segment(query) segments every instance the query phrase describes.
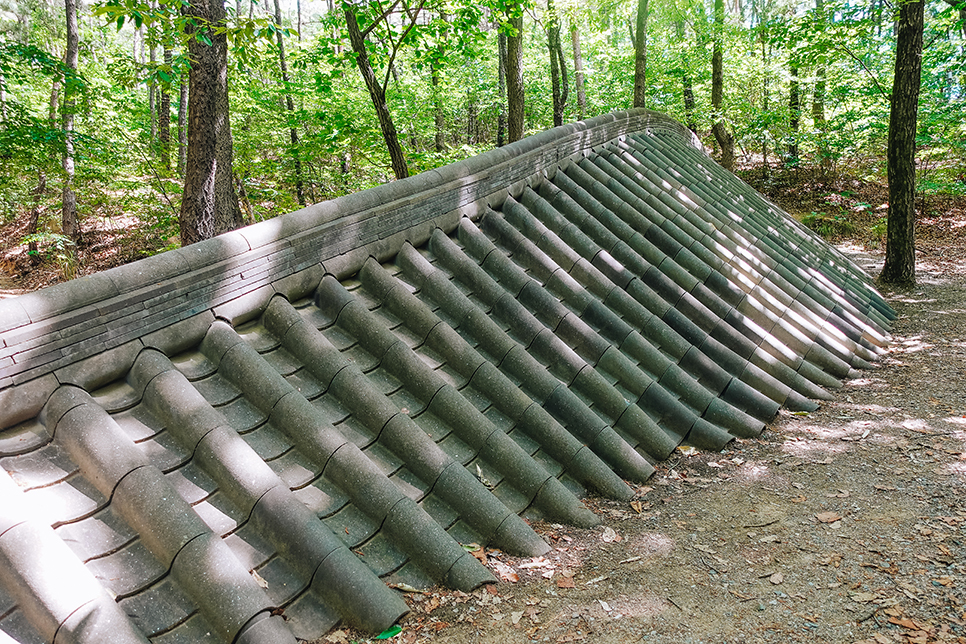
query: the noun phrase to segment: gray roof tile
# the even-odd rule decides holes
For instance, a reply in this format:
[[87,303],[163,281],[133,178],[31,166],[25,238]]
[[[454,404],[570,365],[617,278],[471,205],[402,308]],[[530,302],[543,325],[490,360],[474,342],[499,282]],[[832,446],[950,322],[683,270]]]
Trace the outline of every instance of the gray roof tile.
[[[598,520],[577,498],[588,490],[626,500],[632,491],[622,478],[643,482],[681,441],[715,449],[737,436],[755,436],[781,405],[802,410],[883,353],[894,314],[858,268],[692,148],[682,127],[652,112],[632,111],[561,127],[461,163],[303,210],[148,260],[0,303],[0,499],[0,642],[58,641],[250,644],[315,639],[341,620],[377,633],[409,610],[387,582],[472,589],[494,579],[459,543],[486,543],[519,554],[540,555],[549,547],[520,516],[591,526]],[[38,538],[79,582],[75,591],[53,583],[46,559],[24,559],[25,542]],[[77,620],[94,609],[105,619]]]

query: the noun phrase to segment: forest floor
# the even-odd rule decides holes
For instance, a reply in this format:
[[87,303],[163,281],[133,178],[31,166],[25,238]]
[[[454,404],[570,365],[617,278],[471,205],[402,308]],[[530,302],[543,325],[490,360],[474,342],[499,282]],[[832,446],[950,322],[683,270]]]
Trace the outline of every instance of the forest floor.
[[[602,525],[592,530],[544,523],[534,526],[554,548],[546,557],[521,560],[493,550],[478,551],[501,581],[471,594],[437,588],[405,595],[412,609],[391,641],[471,644],[549,642],[707,644],[816,642],[878,644],[966,643],[966,200],[935,199],[918,222],[918,286],[909,291],[883,293],[898,312],[890,352],[860,378],[849,381],[816,411],[805,415],[781,412],[758,439],[736,440],[719,454],[682,450],[665,463],[629,504],[593,497],[585,501],[601,517]],[[868,232],[882,214],[884,187],[864,182],[827,187],[796,180],[773,182],[763,188],[776,202],[800,217],[814,211],[847,221],[836,242],[872,275],[882,265],[877,236]],[[30,261],[8,241],[0,250],[0,295],[41,286],[36,270],[16,275]],[[318,640],[318,644],[347,644],[376,638],[341,628]],[[80,273],[92,271],[98,262],[81,263]],[[104,268],[118,261],[116,254],[104,260]],[[48,266],[48,282],[60,279]],[[9,231],[0,230],[0,240],[11,240]]]

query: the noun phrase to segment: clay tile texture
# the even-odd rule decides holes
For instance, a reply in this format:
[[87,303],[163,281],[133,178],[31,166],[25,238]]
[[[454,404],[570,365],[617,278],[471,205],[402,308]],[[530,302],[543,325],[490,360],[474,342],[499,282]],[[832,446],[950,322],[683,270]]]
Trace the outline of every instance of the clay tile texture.
[[567,126],[444,169],[321,204],[183,249],[1,303],[0,311],[0,640],[19,642],[210,644],[294,642],[315,639],[342,622],[378,634],[407,613],[398,588],[438,585],[468,591],[496,580],[462,545],[485,544],[517,555],[540,556],[549,547],[529,526],[537,519],[589,528],[599,520],[580,500],[591,493],[622,500],[681,444],[717,451],[736,437],[756,437],[781,408],[804,410],[884,352],[894,314],[856,265],[712,161],[685,128],[657,113],[636,109]]

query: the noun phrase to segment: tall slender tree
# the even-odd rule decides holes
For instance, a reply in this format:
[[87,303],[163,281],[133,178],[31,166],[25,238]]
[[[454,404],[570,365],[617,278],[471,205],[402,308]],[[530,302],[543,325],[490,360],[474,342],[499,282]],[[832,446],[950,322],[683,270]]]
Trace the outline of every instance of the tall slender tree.
[[[63,99],[62,122],[65,139],[65,144],[62,159],[62,165],[64,173],[64,183],[62,193],[62,233],[76,243],[81,240],[81,231],[78,220],[76,196],[73,189],[73,184],[75,173],[74,146],[74,121],[76,106],[75,96],[77,83],[73,77],[64,78],[63,89]],[[66,34],[65,66],[68,74],[74,75],[78,69],[79,36],[76,0],[65,0]]]
[[713,44],[712,61],[712,105],[714,122],[712,128],[713,133],[721,151],[721,163],[727,170],[732,170],[734,165],[734,136],[727,126],[722,110],[724,83],[723,54],[725,13],[724,0],[714,0]]
[[894,84],[892,93],[887,157],[887,169],[889,184],[889,205],[886,256],[880,279],[883,283],[908,286],[916,283],[915,259],[915,189],[916,185],[915,144],[918,116],[918,102],[920,89],[924,20],[924,0],[913,1],[904,0],[899,4]]
[[578,114],[580,119],[584,119],[586,114],[587,102],[585,87],[584,68],[584,63],[578,26],[576,19],[571,15],[570,24],[570,29],[574,61],[574,70],[575,86],[577,97]]
[[294,122],[295,111],[293,98],[289,88],[290,80],[287,62],[285,54],[281,9],[279,0],[274,0],[274,21],[277,28],[276,35],[279,63],[284,90],[286,109],[291,120],[289,131],[295,175],[297,201],[303,207],[306,203],[304,191],[302,167],[299,147],[300,143],[298,130]]
[[523,138],[524,124],[524,108],[525,94],[523,74],[523,10],[519,2],[513,2],[508,5],[507,23],[511,29],[506,38],[507,42],[506,74],[507,90],[507,119],[508,141],[513,142]]
[[649,6],[647,0],[638,0],[636,20],[636,30],[634,42],[635,46],[635,64],[633,98],[633,107],[646,107],[647,47],[647,31]]
[[569,84],[566,60],[563,51],[560,34],[560,18],[553,0],[547,0],[547,23],[548,45],[550,57],[553,110],[553,122],[555,127],[563,124],[563,117],[569,94]]

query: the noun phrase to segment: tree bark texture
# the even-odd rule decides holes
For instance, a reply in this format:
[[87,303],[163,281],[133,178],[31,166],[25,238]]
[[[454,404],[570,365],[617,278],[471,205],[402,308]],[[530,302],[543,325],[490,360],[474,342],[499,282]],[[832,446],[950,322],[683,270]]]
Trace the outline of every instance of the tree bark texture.
[[790,130],[787,151],[788,163],[792,165],[797,165],[799,158],[799,146],[798,142],[799,132],[799,126],[801,110],[801,102],[799,78],[799,70],[796,64],[791,64],[789,71],[790,75],[789,88],[789,126]]
[[[190,38],[188,47],[190,60],[186,162],[184,188],[179,219],[181,243],[185,246],[239,227],[243,222],[232,174],[232,143],[229,120],[227,84],[227,37],[216,28],[224,24],[226,15],[223,0],[198,0],[183,9],[186,15],[199,21],[188,28]],[[211,45],[198,37],[203,36]]]
[[734,166],[734,136],[727,127],[721,110],[722,106],[724,81],[723,62],[724,14],[724,0],[714,0],[714,39],[712,57],[712,105],[714,122],[711,130],[721,150],[721,165],[730,171]]
[[[506,68],[507,84],[507,116],[508,142],[513,142],[523,138],[524,124],[524,105],[525,95],[523,75],[523,17],[522,12],[517,16],[509,17],[509,24],[515,33],[507,36],[507,64]],[[518,9],[518,5],[513,5],[512,9]]]
[[302,206],[306,205],[304,190],[303,177],[300,153],[299,149],[300,143],[298,131],[294,124],[294,117],[295,112],[293,99],[287,88],[290,82],[284,46],[284,40],[282,32],[282,20],[279,0],[274,0],[274,20],[278,29],[276,33],[279,61],[285,95],[286,108],[290,118],[293,122],[290,126],[289,130],[295,174],[296,192],[298,203]]
[[440,72],[438,63],[434,59],[431,63],[431,79],[434,121],[434,147],[436,152],[443,152],[445,149],[444,136],[444,116],[442,102],[439,89],[440,81]]
[[376,78],[365,45],[365,39],[359,27],[355,13],[352,9],[347,6],[344,12],[351,45],[356,56],[356,62],[373,103],[384,139],[389,153],[392,167],[396,179],[401,179],[409,176],[408,166],[400,144],[398,134],[386,102],[385,89]]
[[584,80],[584,63],[581,48],[580,38],[577,23],[573,21],[570,28],[574,60],[575,87],[577,95],[578,116],[582,121],[586,114],[586,94]]
[[[76,107],[74,96],[74,88],[70,79],[65,79],[63,90],[64,102],[62,113],[62,124],[65,137],[65,146],[62,158],[62,165],[64,172],[64,183],[62,193],[62,234],[76,243],[81,240],[81,233],[77,216],[76,196],[73,190],[73,181],[75,172],[74,151],[74,114]],[[65,0],[66,36],[65,67],[71,72],[76,72],[78,65],[79,37],[76,0]]]
[[560,36],[560,19],[554,4],[553,0],[547,0],[547,6],[548,20],[547,29],[550,60],[553,108],[553,120],[554,126],[562,126],[564,113],[569,94],[569,82],[567,69]]
[[507,36],[502,32],[498,34],[498,89],[500,104],[497,128],[497,147],[501,147],[506,144],[507,114],[507,90],[506,83],[507,61]]
[[647,34],[648,10],[648,0],[638,0],[636,23],[634,87],[633,92],[633,107],[646,107],[646,82],[647,60]]
[[897,38],[895,72],[891,104],[887,159],[889,188],[889,212],[887,228],[887,242],[885,263],[880,278],[883,283],[899,285],[914,285],[916,280],[915,269],[915,140],[917,128],[918,105],[921,77],[921,60],[923,43],[924,1],[915,2],[905,1],[900,4]]
[[178,150],[177,171],[178,175],[183,177],[185,172],[187,153],[187,115],[188,93],[188,83],[183,72],[180,77],[179,84],[178,129]]

